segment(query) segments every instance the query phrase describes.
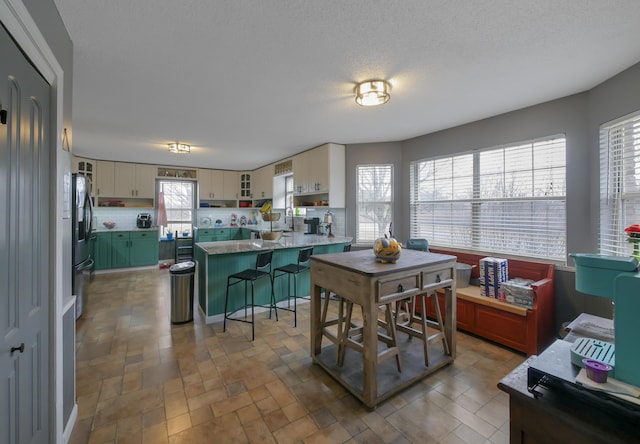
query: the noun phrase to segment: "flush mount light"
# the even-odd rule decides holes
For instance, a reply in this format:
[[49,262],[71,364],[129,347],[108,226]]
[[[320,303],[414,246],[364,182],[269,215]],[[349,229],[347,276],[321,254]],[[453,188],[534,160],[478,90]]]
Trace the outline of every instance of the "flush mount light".
[[362,106],[377,106],[386,103],[390,98],[389,92],[390,88],[390,84],[382,80],[373,80],[360,83],[356,86],[355,92],[356,94],[355,102]]
[[177,143],[171,143],[167,146],[169,146],[169,152],[173,153],[182,154],[190,153],[190,146],[185,144]]

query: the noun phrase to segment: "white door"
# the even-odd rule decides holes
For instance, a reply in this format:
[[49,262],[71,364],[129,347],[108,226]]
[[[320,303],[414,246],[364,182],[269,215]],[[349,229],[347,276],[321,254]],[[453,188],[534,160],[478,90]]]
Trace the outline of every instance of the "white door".
[[49,202],[52,196],[49,192],[49,103],[50,87],[18,49],[4,29],[0,25],[0,104],[7,123],[0,123],[0,443],[49,443],[49,303],[50,288],[49,273]]

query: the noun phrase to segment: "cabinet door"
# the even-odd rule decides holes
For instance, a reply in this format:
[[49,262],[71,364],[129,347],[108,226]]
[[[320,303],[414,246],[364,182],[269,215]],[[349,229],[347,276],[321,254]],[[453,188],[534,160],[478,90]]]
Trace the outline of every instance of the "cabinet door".
[[222,170],[202,169],[198,169],[199,200],[223,199],[223,189],[224,183]]
[[223,173],[223,200],[238,200],[239,178],[239,173],[235,171],[228,171],[224,170]]
[[135,183],[136,197],[153,199],[155,196],[155,182],[157,175],[157,166],[144,164],[135,164]]
[[95,250],[94,253],[95,269],[99,270],[111,268],[111,233],[97,233],[96,236]]
[[95,195],[101,197],[112,197],[116,196],[115,191],[115,180],[114,169],[115,167],[114,162],[108,161],[96,161],[96,190]]
[[115,188],[115,197],[136,197],[135,172],[135,164],[122,162],[115,162],[114,168]]
[[242,200],[252,199],[253,186],[255,178],[254,172],[241,172],[239,175],[240,182],[239,183],[239,190],[238,199]]
[[159,243],[157,231],[151,231],[149,232],[132,232],[130,235],[130,265],[133,266],[156,265],[158,262],[158,257]]
[[112,233],[111,244],[111,264],[112,268],[120,268],[129,267],[130,263],[130,245],[129,232],[116,232]]
[[273,197],[273,173],[274,169],[273,165],[268,165],[270,166],[263,167],[253,172],[253,199],[269,199]]
[[308,168],[309,180],[309,192],[329,192],[329,145],[325,145],[314,149],[309,152],[309,163],[307,164],[313,167]]
[[302,153],[298,154],[293,157],[294,188],[294,193],[308,193],[308,175],[309,177],[308,168],[308,161],[309,151]]

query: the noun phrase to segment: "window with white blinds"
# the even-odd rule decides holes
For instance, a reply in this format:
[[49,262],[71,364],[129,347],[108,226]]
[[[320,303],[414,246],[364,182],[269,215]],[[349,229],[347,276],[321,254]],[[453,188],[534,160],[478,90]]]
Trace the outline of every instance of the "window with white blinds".
[[358,165],[357,170],[357,200],[356,223],[356,243],[371,243],[389,231],[393,212],[393,165]]
[[447,157],[413,161],[410,168],[410,232],[412,238],[426,238],[431,245],[565,261],[566,255],[566,171],[565,136],[554,137],[476,151]]
[[628,243],[624,229],[633,224],[640,223],[640,112],[633,116],[602,126],[600,132],[600,245],[599,249],[601,254],[629,256],[633,249],[632,244]]

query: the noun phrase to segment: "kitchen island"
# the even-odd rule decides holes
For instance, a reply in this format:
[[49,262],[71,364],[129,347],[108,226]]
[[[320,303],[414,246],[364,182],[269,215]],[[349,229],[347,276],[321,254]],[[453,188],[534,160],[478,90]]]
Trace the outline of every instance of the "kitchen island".
[[[205,314],[206,323],[223,321],[225,295],[228,276],[239,271],[255,267],[256,257],[259,252],[274,249],[272,268],[296,262],[299,249],[313,245],[315,255],[342,252],[345,245],[351,244],[351,237],[331,237],[320,235],[310,235],[296,232],[285,234],[279,241],[268,241],[259,239],[210,242],[196,242],[195,252],[197,271],[198,304]],[[267,305],[270,299],[269,282],[256,282],[256,305]],[[244,302],[244,286],[238,285],[230,290],[230,301],[236,302],[228,308],[235,309]],[[274,290],[277,301],[286,303],[287,279],[276,279]],[[310,282],[309,273],[302,273],[298,278],[298,295],[310,296]]]

